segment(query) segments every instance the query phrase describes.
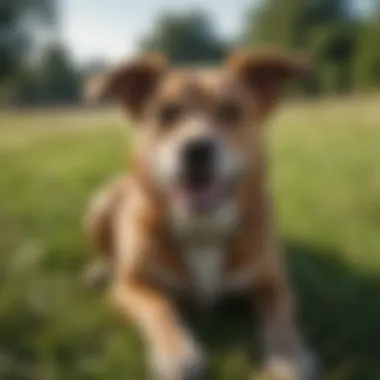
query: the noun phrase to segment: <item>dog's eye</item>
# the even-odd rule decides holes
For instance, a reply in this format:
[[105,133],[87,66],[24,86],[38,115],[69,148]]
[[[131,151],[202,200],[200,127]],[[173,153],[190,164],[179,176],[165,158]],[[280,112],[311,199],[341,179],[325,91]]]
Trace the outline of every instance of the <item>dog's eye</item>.
[[176,122],[181,117],[183,110],[181,106],[181,105],[174,103],[168,103],[161,106],[158,111],[158,117],[161,125],[170,125]]
[[235,123],[240,121],[242,117],[243,111],[240,105],[236,103],[232,102],[225,102],[218,105],[216,112],[216,116],[219,123],[228,124],[230,124]]

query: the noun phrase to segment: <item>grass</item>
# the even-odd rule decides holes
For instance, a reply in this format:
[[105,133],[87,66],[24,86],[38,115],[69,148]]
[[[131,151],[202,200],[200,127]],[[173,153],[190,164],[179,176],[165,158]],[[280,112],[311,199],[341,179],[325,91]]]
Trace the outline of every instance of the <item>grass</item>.
[[[115,112],[103,111],[60,111],[17,113],[8,112],[0,115],[0,380],[87,380],[142,379],[146,376],[139,338],[109,306],[103,294],[89,291],[83,281],[83,271],[91,260],[93,252],[82,235],[81,220],[86,201],[97,186],[123,168],[126,160],[126,141],[122,117]],[[277,208],[279,227],[288,251],[289,267],[300,298],[302,328],[310,343],[320,354],[328,380],[380,380],[380,230],[380,112],[377,98],[286,105],[272,121],[269,139],[273,159],[272,182]],[[247,379],[251,364],[246,349],[252,334],[245,315],[230,309],[227,313],[216,313],[200,330],[212,353],[215,378],[223,380]]]

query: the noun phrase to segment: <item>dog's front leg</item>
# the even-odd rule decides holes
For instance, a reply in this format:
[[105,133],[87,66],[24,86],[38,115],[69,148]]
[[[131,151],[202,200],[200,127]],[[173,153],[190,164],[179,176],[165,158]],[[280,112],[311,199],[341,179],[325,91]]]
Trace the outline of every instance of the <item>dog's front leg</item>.
[[296,326],[293,297],[286,280],[281,273],[269,276],[263,280],[256,289],[255,307],[258,312],[262,327],[265,363],[265,373],[270,380],[313,380],[318,378],[315,361],[308,351],[305,349]]
[[200,349],[192,338],[180,319],[171,300],[166,294],[161,292],[143,281],[130,280],[128,281],[120,281],[114,288],[113,296],[118,306],[138,327],[142,333],[147,343],[153,372],[156,378],[167,380],[199,380],[204,378],[205,364]]

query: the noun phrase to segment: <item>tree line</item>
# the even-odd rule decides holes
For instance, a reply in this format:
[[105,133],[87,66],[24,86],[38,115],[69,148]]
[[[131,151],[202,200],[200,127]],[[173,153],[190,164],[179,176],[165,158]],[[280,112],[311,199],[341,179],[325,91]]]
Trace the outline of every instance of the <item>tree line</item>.
[[[314,70],[307,80],[293,87],[295,92],[312,95],[339,94],[374,91],[380,88],[380,4],[375,0],[366,15],[356,13],[351,0],[265,0],[246,12],[247,16],[242,22],[241,33],[234,41],[228,41],[219,35],[208,14],[199,11],[163,14],[158,20],[152,33],[143,37],[139,43],[140,51],[163,51],[175,64],[213,65],[223,60],[230,50],[239,46],[275,45],[281,50],[307,52],[312,58]],[[59,16],[55,0],[0,0],[0,103],[10,103],[31,105],[42,104],[75,104],[80,102],[83,81],[88,74],[103,70],[106,65],[101,62],[94,62],[79,68],[70,58],[69,50],[59,41]]]

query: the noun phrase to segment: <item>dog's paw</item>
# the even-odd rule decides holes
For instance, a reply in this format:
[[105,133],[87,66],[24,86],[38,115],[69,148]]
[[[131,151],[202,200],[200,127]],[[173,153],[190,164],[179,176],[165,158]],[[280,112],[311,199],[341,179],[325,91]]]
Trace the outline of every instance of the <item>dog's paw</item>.
[[298,354],[290,357],[274,357],[269,359],[266,364],[263,373],[257,378],[260,380],[320,380],[321,378],[316,359],[313,355],[307,352],[302,352]]
[[180,353],[179,352],[170,355],[158,352],[154,355],[152,365],[154,374],[158,380],[203,380],[206,378],[207,366],[206,361],[200,351],[191,351]]

